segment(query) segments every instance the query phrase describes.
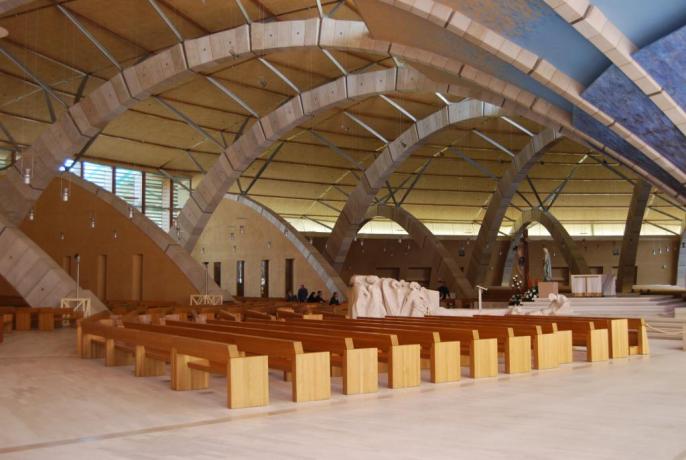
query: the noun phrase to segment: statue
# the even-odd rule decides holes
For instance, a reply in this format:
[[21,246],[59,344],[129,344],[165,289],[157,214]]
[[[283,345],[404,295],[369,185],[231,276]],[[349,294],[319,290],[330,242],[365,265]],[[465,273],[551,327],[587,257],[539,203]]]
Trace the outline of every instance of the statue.
[[549,307],[531,311],[526,311],[523,307],[519,306],[510,307],[504,315],[524,315],[547,316],[569,316],[574,314],[573,310],[567,297],[561,294],[555,294],[551,293],[548,297],[549,302]]
[[350,314],[352,318],[363,317],[410,316],[419,317],[427,315],[434,315],[455,316],[458,312],[440,307],[438,291],[428,290],[417,283],[389,278],[380,278],[376,276],[353,275],[350,280],[350,289],[349,296]]
[[543,275],[543,281],[552,281],[552,265],[550,253],[546,247],[543,247],[544,254]]

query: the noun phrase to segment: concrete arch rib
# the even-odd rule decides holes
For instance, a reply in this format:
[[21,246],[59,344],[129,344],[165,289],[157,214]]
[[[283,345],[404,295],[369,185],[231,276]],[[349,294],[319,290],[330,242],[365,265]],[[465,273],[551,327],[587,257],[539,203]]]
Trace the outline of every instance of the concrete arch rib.
[[326,249],[329,258],[338,270],[342,267],[353,239],[365,217],[367,211],[377,193],[396,169],[422,142],[427,137],[453,124],[473,119],[498,116],[504,113],[500,107],[480,101],[472,100],[466,100],[458,103],[453,103],[417,122],[385,147],[383,151],[367,169],[355,189],[351,192],[327,242]]
[[530,224],[536,222],[540,223],[547,229],[551,236],[558,246],[564,258],[568,265],[571,274],[589,274],[590,271],[586,262],[578,248],[575,242],[561,224],[550,212],[537,208],[533,208],[523,211],[521,216],[513,225],[512,239],[505,264],[502,281],[502,285],[508,285],[512,275],[512,271],[514,264],[514,246],[525,228]]
[[[206,276],[205,270],[200,263],[193,258],[189,252],[184,250],[173,238],[142,213],[134,209],[126,202],[112,193],[98,186],[75,175],[71,174],[68,179],[74,184],[91,193],[108,204],[118,213],[128,219],[130,209],[134,215],[129,221],[156,244],[176,267],[185,275],[193,287],[200,293],[204,292]],[[222,294],[225,300],[232,300],[231,294],[221,289],[210,277],[207,281],[209,294]]]
[[502,221],[514,195],[520,184],[527,176],[529,171],[542,155],[562,139],[561,133],[555,129],[547,129],[535,136],[513,159],[508,169],[498,182],[495,192],[491,197],[479,231],[469,263],[467,273],[468,279],[475,284],[483,284],[490,263],[491,251],[496,241]]
[[377,216],[384,217],[394,221],[406,230],[421,250],[430,253],[432,270],[436,270],[439,277],[445,281],[450,289],[455,292],[459,299],[470,299],[475,297],[475,291],[473,286],[463,274],[454,258],[437,237],[421,222],[403,208],[383,205],[369,207],[362,223],[359,228],[363,227],[365,223]]
[[[67,297],[76,297],[75,281],[43,250],[19,229],[2,216],[0,216],[0,273],[25,301],[30,307],[58,307],[62,298]],[[90,297],[92,313],[107,310],[105,306],[90,290],[80,290],[79,297]]]
[[616,285],[617,292],[628,293],[632,291],[633,286],[636,282],[635,276],[637,251],[643,220],[650,195],[651,189],[651,185],[642,180],[637,180],[634,186],[627,216],[618,267]]
[[[497,100],[510,106],[513,112],[526,116],[542,124],[564,126],[568,136],[585,141],[596,141],[571,126],[571,115],[537,99],[533,94],[481,72],[466,72],[462,63],[422,50],[370,38],[364,22],[314,18],[310,19],[246,25],[180,43],[158,53],[114,76],[59,116],[56,122],[44,131],[24,154],[33,161],[33,179],[30,186],[23,183],[22,173],[13,167],[0,177],[0,195],[7,199],[0,201],[0,210],[12,223],[19,223],[55,175],[64,161],[80,150],[112,120],[138,102],[188,80],[197,72],[208,71],[255,55],[297,48],[320,48],[355,50],[378,55],[392,55],[450,75],[453,82],[466,82],[481,89],[474,90],[482,100]],[[305,112],[305,104],[309,102],[312,107],[326,106],[337,82],[333,82],[307,101],[300,96],[288,102],[271,114],[261,118],[244,136],[247,140],[252,136],[256,145],[268,140],[293,119],[288,113],[301,109]],[[192,223],[197,220],[221,199],[224,193],[215,193],[203,200],[199,198],[197,209],[185,211]],[[208,183],[236,173],[228,161],[218,162],[212,170],[205,188],[218,191]],[[191,226],[186,248],[192,247],[197,229]],[[246,166],[239,161],[250,155],[237,155],[233,166],[239,170]],[[464,89],[454,85],[442,85],[449,92],[464,93]],[[606,153],[627,164],[626,159],[603,147]],[[354,90],[345,97],[355,98],[356,88],[346,86],[341,91]],[[681,200],[680,194],[662,183],[661,186]],[[651,177],[648,173],[632,164],[644,176]],[[396,75],[399,84],[401,73]]]
[[225,198],[249,207],[259,214],[267,221],[281,232],[302,255],[325,284],[329,292],[338,292],[341,299],[345,301],[347,290],[347,285],[322,254],[299,232],[289,223],[269,208],[257,202],[246,196],[233,194],[227,194]]

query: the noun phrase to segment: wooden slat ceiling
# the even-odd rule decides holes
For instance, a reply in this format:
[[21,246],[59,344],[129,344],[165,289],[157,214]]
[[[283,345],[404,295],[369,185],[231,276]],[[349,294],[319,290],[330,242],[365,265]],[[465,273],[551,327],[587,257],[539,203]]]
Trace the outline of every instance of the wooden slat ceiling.
[[[410,126],[410,120],[379,97],[349,102],[315,117],[284,136],[284,146],[251,189],[249,195],[285,216],[307,216],[333,223],[348,194],[357,183],[349,162],[306,130],[314,129],[365,167],[371,163],[384,144],[343,114],[344,110],[354,114],[390,140]],[[527,144],[529,137],[502,119],[489,119],[463,123],[432,135],[389,180],[398,199],[404,196],[421,167],[436,154],[402,205],[426,222],[479,222],[496,182],[483,174],[483,167],[499,177],[510,164],[510,157],[472,132],[476,128],[515,153]],[[85,95],[118,70],[58,9],[55,2],[39,0],[1,17],[0,25],[10,32],[0,45],[22,62],[67,104],[72,104],[86,73]],[[162,167],[178,174],[196,175],[199,171],[184,151],[190,151],[206,170],[220,153],[220,149],[153,98],[136,105],[109,125],[83,156],[87,160],[154,169]],[[591,158],[578,165],[587,149],[566,139],[546,154],[529,175],[540,197],[548,196],[573,172],[552,210],[564,222],[624,222],[632,189],[631,184]],[[123,67],[176,43],[176,38],[146,0],[63,0],[58,2],[78,19]],[[28,146],[51,121],[45,97],[32,79],[7,59],[0,57],[0,121],[19,145]],[[201,75],[159,96],[196,122],[214,138],[231,143],[250,113],[207,82]],[[254,57],[216,71],[211,75],[241,98],[260,115],[266,114],[294,95],[294,90]],[[245,21],[234,0],[156,0],[185,39],[242,25]],[[340,70],[317,50],[294,50],[265,56],[303,92],[340,76]],[[313,18],[318,14],[315,0],[241,0],[253,21]],[[444,104],[435,94],[388,94],[387,96],[418,118],[426,117]],[[357,53],[336,51],[331,53],[348,71],[381,69],[394,65],[391,59]],[[663,225],[680,224],[685,213],[658,198],[653,198],[646,218]],[[344,0],[332,17],[359,20],[353,0]],[[240,178],[244,187],[251,182],[273,149],[269,149]],[[506,218],[517,219],[521,208],[529,206],[523,198],[515,196]],[[597,153],[595,157],[633,180],[632,172]],[[527,182],[519,190],[529,202],[536,203],[536,195]],[[515,121],[536,133],[543,127],[519,117]],[[326,12],[337,6],[339,0],[322,0]],[[11,147],[10,139],[0,130],[0,147]],[[459,155],[474,159],[482,169],[477,169]],[[53,99],[54,110],[59,114],[65,107]],[[385,189],[379,193],[379,199],[389,193]]]

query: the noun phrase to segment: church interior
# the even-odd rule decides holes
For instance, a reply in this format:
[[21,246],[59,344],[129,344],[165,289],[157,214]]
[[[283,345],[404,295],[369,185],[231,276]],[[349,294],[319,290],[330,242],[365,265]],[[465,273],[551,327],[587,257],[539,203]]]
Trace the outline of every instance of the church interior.
[[679,0],[0,0],[0,421],[0,459],[293,458],[454,458],[685,459],[686,451],[686,333],[686,2]]

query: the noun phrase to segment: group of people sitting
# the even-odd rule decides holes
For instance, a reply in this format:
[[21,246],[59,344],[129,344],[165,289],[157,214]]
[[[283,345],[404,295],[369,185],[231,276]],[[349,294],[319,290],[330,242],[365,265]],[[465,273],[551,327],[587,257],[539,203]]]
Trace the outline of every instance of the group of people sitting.
[[[326,303],[326,300],[323,298],[323,294],[321,290],[309,292],[307,288],[303,285],[297,290],[297,295],[295,295],[290,291],[287,293],[286,300],[290,302],[311,303]],[[329,301],[329,305],[340,305],[340,301],[337,292],[333,292],[332,296]]]

